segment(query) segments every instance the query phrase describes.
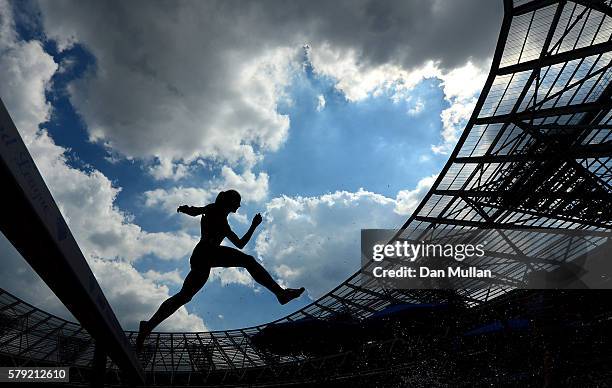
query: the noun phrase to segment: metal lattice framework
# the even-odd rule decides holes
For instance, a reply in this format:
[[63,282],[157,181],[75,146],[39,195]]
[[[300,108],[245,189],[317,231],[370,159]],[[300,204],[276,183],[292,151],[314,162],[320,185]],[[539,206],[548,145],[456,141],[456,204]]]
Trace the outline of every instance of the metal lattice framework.
[[[612,125],[611,121],[612,91],[612,1],[562,0],[504,0],[505,13],[490,72],[474,111],[453,153],[432,187],[413,214],[398,232],[395,238],[416,239],[423,230],[443,232],[448,229],[483,230],[499,229],[485,257],[498,273],[515,279],[529,268],[549,269],[555,263],[537,261],[538,255],[555,250],[555,238],[539,243],[510,234],[526,230],[560,229],[586,231],[589,250],[606,242],[606,233],[612,229]],[[266,328],[268,324],[244,329],[197,333],[153,333],[147,341],[141,360],[151,383],[174,384],[180,376],[182,383],[214,377],[217,382],[253,381],[282,375],[303,376],[326,367],[341,376],[341,366],[348,360],[372,360],[372,354],[391,354],[410,347],[396,347],[399,338],[364,345],[359,352],[348,351],[317,358],[302,354],[280,355],[253,345],[252,338]],[[0,353],[20,364],[24,362],[77,365],[86,368],[91,366],[94,342],[78,325],[56,318],[3,293],[0,297]],[[306,319],[329,320],[339,316],[349,316],[356,321],[366,319],[389,306],[404,303],[429,303],[446,300],[449,294],[432,290],[392,290],[379,287],[362,272],[358,272],[336,288],[308,306],[274,323],[293,322]],[[483,306],[506,293],[508,287],[491,290],[466,290],[459,292],[460,299],[468,306]],[[376,367],[370,363],[363,373],[376,373]],[[409,353],[399,353],[405,364],[409,358]],[[126,332],[131,342],[135,341],[136,333]],[[517,260],[518,256],[531,257],[533,261]]]
[[[612,64],[611,11],[609,1],[514,1],[505,3],[506,13],[490,74],[470,121],[450,159],[432,188],[396,237],[416,241],[425,233],[436,236],[463,232],[473,237],[475,231],[488,242],[486,256],[476,263],[491,269],[510,286],[524,280],[534,270],[553,270],[561,264],[550,257],[563,257],[567,261],[608,241],[612,217],[610,180],[612,176],[612,142],[610,117]],[[496,290],[482,290],[462,293],[473,302],[485,301],[507,290],[502,287]],[[582,243],[568,243],[576,234],[562,238],[552,233],[545,239],[542,234],[556,230],[580,231]]]

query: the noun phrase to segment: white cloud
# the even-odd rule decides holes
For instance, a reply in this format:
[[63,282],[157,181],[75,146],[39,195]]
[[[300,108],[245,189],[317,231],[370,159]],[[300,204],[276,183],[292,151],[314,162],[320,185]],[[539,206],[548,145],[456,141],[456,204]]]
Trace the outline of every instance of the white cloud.
[[[133,266],[126,262],[95,259],[90,260],[90,264],[105,293],[124,328],[129,327],[136,328],[140,320],[146,319],[152,315],[163,301],[169,296],[169,288],[164,285],[157,285],[155,281],[143,277]],[[185,307],[181,307],[178,311],[160,325],[158,330],[186,331],[202,331],[207,329],[199,316],[189,313]]]
[[85,121],[91,139],[105,144],[110,151],[152,162],[149,172],[159,179],[180,179],[186,177],[195,161],[202,158],[236,168],[239,163],[248,169],[266,153],[278,149],[287,137],[289,118],[278,111],[278,104],[286,100],[285,91],[295,71],[300,71],[302,48],[305,42],[314,47],[311,58],[316,73],[333,75],[338,81],[337,87],[353,102],[393,86],[410,87],[415,81],[429,76],[432,69],[446,72],[472,59],[478,64],[492,52],[502,10],[501,4],[473,0],[441,2],[404,1],[373,3],[366,0],[290,2],[274,1],[245,4],[229,0],[167,4],[156,2],[131,1],[126,3],[58,0],[53,2],[40,2],[46,36],[57,41],[60,50],[79,42],[94,55],[96,67],[69,86],[71,101]]
[[222,286],[229,284],[239,284],[251,287],[255,286],[252,278],[249,273],[245,270],[241,268],[230,267],[228,268],[214,268],[211,272],[211,279],[219,280]]
[[[60,43],[60,47],[68,47],[76,42],[85,45],[96,58],[96,68],[69,85],[70,100],[87,123],[90,139],[124,155],[151,161],[151,166],[147,170],[154,178],[179,180],[189,175],[191,163],[203,158],[235,166],[239,163],[248,168],[260,159],[263,152],[276,150],[286,140],[289,118],[277,112],[277,104],[285,98],[284,90],[289,83],[293,67],[298,65],[299,48],[261,46],[256,49],[229,33],[217,33],[213,31],[228,21],[213,12],[212,4],[193,4],[189,7],[178,5],[170,12],[160,4],[142,3],[136,7],[114,7],[89,3],[70,2],[50,7],[42,2],[46,34]],[[90,27],[91,18],[95,16],[96,21],[106,33],[102,34]],[[62,6],[67,6],[70,12],[62,12]]]
[[187,188],[178,186],[167,190],[165,189],[157,189],[144,192],[145,200],[145,206],[150,207],[156,207],[160,206],[165,212],[172,213],[181,205],[198,206],[203,206],[214,201],[215,195],[211,190],[199,188]]
[[405,190],[399,191],[396,197],[396,201],[394,211],[399,214],[404,215],[410,215],[415,209],[428,191],[433,185],[437,177],[437,174],[423,178],[418,182],[415,189],[411,190]]
[[197,240],[185,232],[170,233],[166,232],[149,233],[131,221],[131,216],[118,208],[114,203],[120,190],[113,186],[110,180],[97,170],[86,172],[68,166],[63,154],[59,153],[60,147],[53,144],[52,140],[46,135],[35,138],[33,142],[27,144],[49,187],[77,240],[82,249],[91,257],[100,257],[130,261],[135,261],[147,254],[152,254],[162,259],[171,260],[181,259],[188,255]]
[[[167,287],[159,287],[136,271],[131,262],[147,254],[151,254],[163,259],[180,259],[189,253],[196,240],[185,233],[148,233],[132,222],[130,215],[120,210],[115,204],[116,197],[121,189],[113,186],[110,180],[97,170],[84,171],[70,167],[67,163],[65,149],[57,145],[44,129],[39,129],[39,125],[50,119],[51,107],[45,98],[45,92],[50,85],[51,76],[58,70],[58,66],[37,41],[24,42],[18,41],[14,32],[10,4],[0,0],[0,74],[1,96],[13,118],[27,146],[112,306],[124,327],[135,328],[139,320],[152,313],[165,298],[169,296]],[[47,290],[23,260],[14,259],[14,265],[4,265],[2,273],[8,291],[24,292],[29,302],[44,309],[49,301],[49,294],[45,292],[33,293],[24,290],[23,284],[28,284],[28,289]],[[167,328],[188,330],[200,330],[205,327],[201,319],[183,309],[167,323]],[[7,243],[3,245],[2,252],[3,257],[16,257],[15,252],[11,253]],[[55,306],[60,302],[52,302],[51,307]]]
[[319,94],[317,98],[317,105],[316,109],[319,113],[321,111],[325,108],[326,104],[326,101],[323,95]]
[[206,187],[200,188],[179,186],[168,189],[157,189],[144,192],[145,200],[145,206],[150,207],[160,206],[167,212],[175,212],[178,206],[185,204],[195,206],[203,206],[214,201],[218,193],[223,190],[234,189],[240,192],[244,202],[259,202],[265,199],[268,194],[268,176],[266,172],[261,172],[256,175],[250,171],[246,171],[241,174],[237,174],[234,170],[229,167],[225,166],[221,170],[221,177],[206,184]]
[[246,215],[246,214],[241,213],[240,210],[235,213],[231,213],[229,214],[229,218],[230,220],[234,220],[239,223],[245,225],[249,223],[249,221]]
[[357,270],[360,265],[360,228],[396,228],[403,223],[405,217],[397,215],[394,211],[396,204],[394,200],[368,191],[360,190],[354,193],[341,191],[316,197],[281,197],[272,199],[266,206],[264,228],[257,237],[255,250],[266,268],[272,272],[283,284],[290,286],[305,286],[311,298],[318,297],[335,286]]
[[[443,129],[441,133],[442,143],[431,146],[432,152],[440,154],[448,154],[457,141],[474,108],[479,93],[486,79],[487,71],[485,67],[480,67],[469,61],[463,65],[450,70],[441,69],[439,63],[430,60],[420,67],[409,70],[397,65],[385,63],[375,66],[359,61],[359,54],[354,49],[342,50],[325,43],[321,47],[311,46],[308,53],[315,72],[336,80],[335,86],[351,101],[357,101],[386,92],[391,94],[393,101],[410,100],[413,88],[425,79],[435,78],[441,80],[445,100],[451,105],[442,111],[440,115]],[[413,107],[408,110],[409,115],[418,115],[424,108],[424,102],[418,99]]]
[[424,101],[420,98],[418,98],[414,105],[408,110],[408,115],[412,116],[416,116],[420,114],[424,109],[425,105]]
[[11,112],[18,128],[22,128],[22,135],[25,140],[32,139],[36,134],[39,124],[48,120],[51,114],[51,106],[46,100],[44,93],[50,85],[50,78],[58,68],[52,57],[46,54],[39,41],[19,42],[17,39],[12,18],[12,10],[8,2],[2,1],[0,7],[0,82],[3,102],[12,108]]
[[147,170],[154,178],[158,180],[169,179],[177,181],[186,177],[190,176],[190,166],[191,165],[179,162],[175,162],[171,159],[162,157],[157,157],[156,162],[149,166]]
[[398,191],[395,199],[361,189],[354,193],[341,191],[316,197],[290,197],[284,196],[272,199],[266,206],[264,228],[257,237],[255,251],[265,266],[284,285],[296,287],[305,286],[310,296],[315,298],[330,290],[357,270],[360,264],[360,229],[383,228],[395,229],[402,225],[434,183],[438,175],[433,175],[421,179],[414,189]]
[[445,97],[449,99],[466,100],[471,100],[475,95],[479,94],[485,82],[488,71],[488,69],[476,65],[469,60],[467,63],[460,67],[455,68],[446,73],[442,79]]
[[328,43],[325,43],[320,46],[310,46],[308,53],[308,57],[313,66],[313,70],[318,74],[331,77],[337,81],[336,88],[344,94],[349,101],[356,101],[364,99],[371,95],[376,95],[386,88],[391,86],[389,82],[393,83],[403,73],[401,67],[393,65],[384,64],[377,67],[371,67],[358,61],[358,54],[355,49],[341,49],[333,46]]
[[446,100],[450,103],[450,107],[441,112],[441,118],[443,126],[442,137],[443,143],[431,146],[433,153],[445,154],[449,154],[452,149],[458,140],[474,109],[479,94],[485,82],[487,74],[487,70],[476,66],[470,61],[463,66],[452,70],[445,75],[442,84]]
[[221,171],[221,175],[222,179],[215,190],[216,191],[232,188],[240,192],[245,201],[249,201],[258,202],[263,200],[267,197],[268,191],[268,174],[264,172],[259,173],[256,175],[250,171],[246,171],[239,175],[234,172],[234,170],[226,166],[224,166]]
[[420,67],[408,71],[400,65],[396,64],[384,63],[374,66],[366,62],[360,61],[360,54],[354,49],[345,49],[333,46],[327,42],[319,46],[309,46],[308,57],[313,66],[314,73],[333,78],[336,82],[335,87],[344,94],[349,101],[360,101],[372,95],[376,96],[385,91],[395,92],[399,96],[406,97],[401,94],[410,90],[424,79],[440,76],[441,72],[434,61],[428,61]]
[[167,272],[160,272],[153,270],[149,270],[142,275],[147,279],[151,280],[157,283],[169,283],[177,285],[182,285],[183,281],[183,278],[180,273],[176,268],[175,270]]

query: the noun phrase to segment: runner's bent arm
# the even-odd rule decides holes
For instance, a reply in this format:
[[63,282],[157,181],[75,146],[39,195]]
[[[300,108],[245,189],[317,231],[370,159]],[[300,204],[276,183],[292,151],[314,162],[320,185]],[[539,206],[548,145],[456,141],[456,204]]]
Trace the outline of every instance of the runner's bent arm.
[[262,221],[262,216],[258,213],[254,218],[251,225],[249,229],[242,238],[238,238],[238,236],[230,229],[227,235],[228,238],[236,247],[240,249],[244,248],[251,238],[254,232],[257,227]]

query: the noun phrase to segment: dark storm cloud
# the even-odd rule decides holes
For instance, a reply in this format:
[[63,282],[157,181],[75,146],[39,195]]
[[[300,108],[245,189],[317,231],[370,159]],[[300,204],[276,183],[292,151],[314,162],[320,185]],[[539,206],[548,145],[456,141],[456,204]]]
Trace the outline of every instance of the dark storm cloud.
[[[104,39],[123,38],[115,41],[114,53],[118,59],[135,58],[132,51],[139,51],[140,47],[122,43],[141,43],[151,37],[160,38],[160,47],[164,46],[164,39],[180,45],[183,41],[180,31],[186,27],[185,23],[197,25],[202,33],[191,38],[200,40],[202,50],[214,52],[218,42],[229,49],[254,44],[253,48],[294,43],[303,39],[304,43],[325,41],[335,45],[360,49],[364,59],[373,63],[398,62],[409,68],[419,64],[428,59],[439,59],[443,66],[451,68],[464,63],[468,58],[483,59],[492,54],[503,13],[502,0],[392,0],[388,1],[366,0],[327,1],[317,0],[283,1],[279,0],[259,1],[236,1],[232,0],[189,2],[185,1],[158,1],[154,2],[136,1],[41,1],[48,27],[56,31],[67,31],[76,26],[78,35],[87,35],[86,29]],[[144,51],[132,65],[155,76],[153,61],[148,61]],[[175,30],[159,30],[167,24],[175,24]]]
[[468,59],[478,63],[485,61],[493,52],[502,14],[502,2],[489,0],[407,1],[379,1],[357,0],[335,1],[195,1],[191,2],[133,1],[40,1],[46,34],[64,46],[76,42],[88,48],[96,58],[97,69],[70,86],[71,100],[86,122],[92,139],[99,140],[123,154],[143,158],[158,157],[167,161],[202,157],[235,163],[241,160],[253,164],[258,152],[276,149],[285,141],[289,124],[288,118],[277,113],[276,108],[281,91],[290,83],[291,66],[299,62],[301,45],[310,44],[314,50],[324,45],[340,52],[353,51],[362,70],[385,63],[402,66],[407,71],[430,60],[438,61],[440,69],[448,69],[463,65]]
[[[308,42],[328,42],[335,46],[354,48],[362,55],[363,60],[371,64],[392,63],[400,64],[409,69],[431,59],[440,60],[442,68],[452,68],[465,63],[467,59],[483,60],[490,56],[494,48],[503,14],[502,1],[478,0],[449,0],[427,1],[416,0],[382,1],[307,1],[263,2],[257,3],[263,24],[250,26],[264,35],[290,36],[296,34],[305,36]],[[239,9],[240,2],[231,2],[232,6]]]

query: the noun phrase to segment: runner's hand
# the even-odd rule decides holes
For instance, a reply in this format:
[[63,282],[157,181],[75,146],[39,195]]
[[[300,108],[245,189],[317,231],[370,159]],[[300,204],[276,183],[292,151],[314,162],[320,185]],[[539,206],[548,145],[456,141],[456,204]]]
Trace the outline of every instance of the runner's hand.
[[254,217],[252,223],[253,226],[257,227],[263,220],[263,219],[260,213],[257,213]]

